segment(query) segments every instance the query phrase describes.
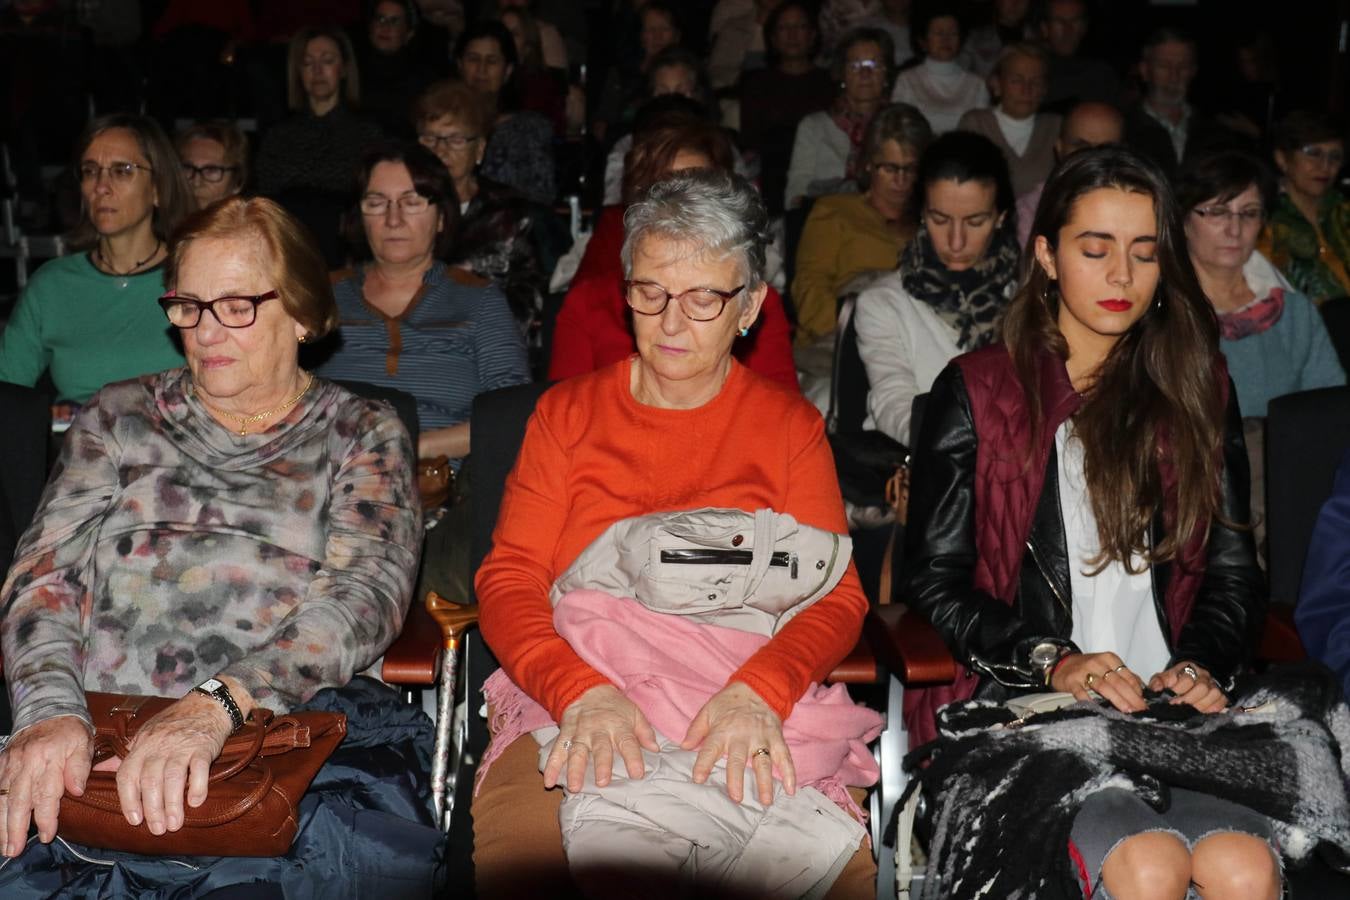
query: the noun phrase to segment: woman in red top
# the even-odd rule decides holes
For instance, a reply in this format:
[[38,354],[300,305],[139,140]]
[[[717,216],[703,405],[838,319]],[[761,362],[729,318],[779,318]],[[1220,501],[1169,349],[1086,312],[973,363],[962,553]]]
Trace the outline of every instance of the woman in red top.
[[[553,381],[588,372],[630,356],[636,348],[623,295],[620,250],[624,240],[624,206],[610,206],[603,209],[556,321],[548,374]],[[733,171],[732,145],[721,128],[701,121],[684,121],[656,126],[638,138],[625,163],[624,196],[627,203],[670,172],[695,168],[709,168],[728,173]],[[778,291],[768,285],[760,322],[751,324],[748,335],[739,337],[733,350],[735,357],[750,369],[796,391],[798,387],[791,349],[790,327]]]
[[[786,512],[804,524],[840,533],[847,526],[822,419],[797,391],[789,391],[737,363],[731,352],[739,332],[756,319],[768,290],[763,281],[766,213],[755,189],[738,176],[705,170],[684,173],[657,184],[630,209],[623,261],[626,299],[636,334],[637,354],[557,385],[539,400],[503,495],[492,549],[476,579],[482,633],[511,681],[547,711],[561,729],[545,761],[530,733],[488,751],[494,759],[473,802],[476,889],[478,897],[556,895],[569,881],[558,816],[563,786],[579,792],[589,772],[602,788],[618,775],[617,758],[632,779],[644,776],[643,750],[657,751],[653,729],[641,711],[558,635],[548,594],[555,580],[610,524],[652,512],[713,507]],[[726,759],[727,794],[739,804],[748,791],[767,807],[779,781],[785,794],[797,791],[796,772],[781,726],[810,685],[821,682],[857,641],[867,604],[852,563],[835,589],[795,617],[738,668],[692,720],[685,735],[666,735],[687,750],[698,749],[692,780],[703,784],[719,760]],[[876,869],[865,844],[844,865],[830,897],[874,897]],[[622,877],[623,860],[608,861]]]

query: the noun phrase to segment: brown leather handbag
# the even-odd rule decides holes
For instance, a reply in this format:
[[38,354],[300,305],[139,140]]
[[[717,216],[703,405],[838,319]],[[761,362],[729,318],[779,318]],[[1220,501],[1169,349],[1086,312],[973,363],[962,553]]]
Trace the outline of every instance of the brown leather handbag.
[[[123,816],[114,773],[91,771],[82,797],[63,796],[59,812],[58,832],[64,839],[89,846],[151,855],[278,856],[288,851],[298,829],[297,804],[320,768],[346,735],[346,717],[339,713],[306,710],[275,718],[271,711],[256,707],[242,727],[228,738],[220,755],[212,765],[207,799],[199,808],[185,807],[185,824],[177,831],[155,836],[144,823],[132,827]],[[85,697],[95,727],[94,762],[127,755],[129,742],[145,722],[175,702],[170,698],[88,692]]]

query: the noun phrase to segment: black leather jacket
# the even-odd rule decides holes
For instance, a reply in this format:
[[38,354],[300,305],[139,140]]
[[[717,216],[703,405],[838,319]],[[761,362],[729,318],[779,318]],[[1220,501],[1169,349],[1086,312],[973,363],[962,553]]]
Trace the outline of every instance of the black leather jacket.
[[[952,365],[937,379],[928,400],[920,439],[914,452],[902,598],[913,608],[926,614],[961,663],[982,679],[977,696],[995,698],[1047,687],[1030,661],[1031,648],[1048,638],[1067,641],[1072,631],[1069,561],[1058,487],[1058,466],[1053,446],[1020,569],[1017,595],[1012,606],[972,586],[976,559],[974,479],[977,442],[969,398],[960,370]],[[1173,662],[1195,661],[1225,685],[1247,664],[1257,644],[1265,615],[1266,600],[1251,529],[1235,530],[1216,521],[1208,536],[1206,569],[1188,622],[1173,642],[1163,603],[1175,563],[1152,566],[1155,606]],[[1231,523],[1249,521],[1249,471],[1236,395],[1231,383],[1223,449],[1222,516]],[[1154,519],[1152,536],[1155,547],[1165,534],[1161,513]]]

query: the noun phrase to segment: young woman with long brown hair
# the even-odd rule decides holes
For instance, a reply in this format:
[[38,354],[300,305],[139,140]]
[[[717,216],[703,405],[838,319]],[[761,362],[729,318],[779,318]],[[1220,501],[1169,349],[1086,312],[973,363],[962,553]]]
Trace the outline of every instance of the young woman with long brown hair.
[[[1145,709],[1145,691],[1168,691],[1203,713],[1223,710],[1234,678],[1251,657],[1265,612],[1248,517],[1248,471],[1237,404],[1218,346],[1217,322],[1189,261],[1177,205],[1159,169],[1128,149],[1105,147],[1075,153],[1051,176],[1038,207],[1020,289],[1005,315],[1002,343],[957,358],[934,383],[915,453],[903,598],[932,621],[967,672],[949,687],[911,693],[905,715],[919,739],[933,735],[932,714],[943,702],[973,696],[997,700],[1039,689],[1098,696],[1125,713]],[[1073,821],[1072,850],[1087,893],[1115,897],[1183,897],[1193,884],[1203,897],[1276,898],[1281,880],[1267,821],[1250,810],[1209,795],[1174,789],[1171,809],[1159,814],[1128,790],[1108,788],[1089,796]]]

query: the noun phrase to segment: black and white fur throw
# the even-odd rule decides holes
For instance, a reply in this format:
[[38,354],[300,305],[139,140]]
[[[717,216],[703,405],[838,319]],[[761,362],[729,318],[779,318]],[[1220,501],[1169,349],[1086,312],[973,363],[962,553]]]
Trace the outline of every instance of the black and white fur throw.
[[1301,664],[1278,669],[1238,686],[1229,712],[1206,715],[1156,696],[1143,713],[1123,714],[1104,704],[1083,702],[1009,726],[1016,714],[1002,705],[981,701],[953,704],[939,713],[939,738],[911,753],[906,764],[929,799],[931,835],[926,876],[916,900],[983,898],[994,900],[1050,900],[1082,897],[1066,849],[1075,813],[1086,796],[1111,786],[1131,789],[1157,809],[1166,809],[1170,786],[1208,793],[1249,807],[1270,818],[1285,860],[1296,865],[1324,841],[1350,854],[1350,803],[1346,802],[1350,765],[1340,748],[1350,748],[1350,716],[1335,679],[1322,667]]

